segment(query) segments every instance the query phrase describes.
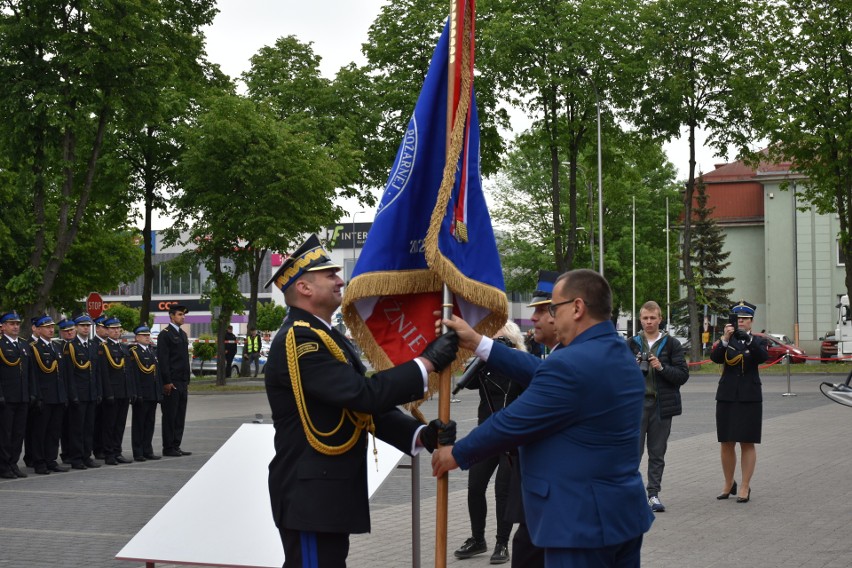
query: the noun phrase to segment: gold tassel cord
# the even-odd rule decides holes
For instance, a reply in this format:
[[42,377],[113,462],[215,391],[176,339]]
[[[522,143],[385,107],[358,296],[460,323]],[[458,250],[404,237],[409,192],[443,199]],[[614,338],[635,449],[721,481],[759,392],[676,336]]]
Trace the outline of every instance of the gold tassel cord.
[[58,368],[58,361],[54,360],[49,367],[44,364],[40,351],[36,347],[36,341],[34,341],[30,344],[33,348],[33,352],[37,363],[42,372],[46,374],[51,374],[57,372]]
[[125,361],[122,357],[121,363],[117,363],[113,358],[111,354],[110,350],[105,343],[102,347],[106,355],[106,357],[111,367],[115,369],[123,369],[125,365]]
[[19,355],[19,358],[15,361],[14,362],[7,359],[2,351],[2,349],[0,349],[0,360],[7,366],[13,367],[16,366],[20,365],[21,361],[21,357]]
[[149,366],[145,366],[141,360],[139,356],[135,345],[131,349],[131,350],[138,367],[143,374],[153,374],[156,369],[156,363],[154,363]]
[[744,373],[744,354],[739,354],[730,359],[726,350],[725,357],[725,363],[729,366],[735,366],[740,365]]
[[70,355],[72,362],[77,369],[84,370],[89,370],[91,367],[91,361],[87,361],[83,364],[80,364],[77,359],[74,347],[72,343],[68,343]]
[[[288,367],[297,408],[302,425],[308,441],[312,448],[325,455],[340,455],[351,449],[357,442],[362,431],[366,429],[375,437],[375,428],[371,414],[356,412],[346,409],[342,409],[340,420],[335,428],[328,432],[322,432],[317,429],[311,420],[307,409],[304,393],[302,389],[298,359],[300,355],[297,350],[295,334],[295,326],[307,327],[313,331],[337,360],[346,363],[346,358],[339,346],[335,343],[328,334],[321,330],[313,328],[306,322],[298,321],[288,332],[286,339]],[[318,438],[332,436],[338,432],[347,420],[355,427],[351,438],[339,446],[327,445]],[[376,453],[374,438],[374,454]]]

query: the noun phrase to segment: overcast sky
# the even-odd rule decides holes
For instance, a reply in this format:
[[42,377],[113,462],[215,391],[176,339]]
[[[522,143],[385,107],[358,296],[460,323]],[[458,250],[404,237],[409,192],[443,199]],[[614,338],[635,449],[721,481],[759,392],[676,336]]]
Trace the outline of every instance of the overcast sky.
[[[261,47],[274,44],[278,37],[293,35],[303,42],[313,42],[313,51],[322,58],[321,71],[327,77],[332,78],[339,68],[351,62],[364,63],[360,46],[367,41],[367,30],[387,0],[219,0],[218,7],[220,11],[211,27],[206,29],[208,58],[219,64],[224,72],[234,78],[249,68],[249,60]],[[666,146],[667,153],[682,178],[686,177],[688,146],[684,138]],[[717,161],[709,151],[698,148],[698,165],[705,172],[711,171]],[[521,129],[527,126],[522,119]]]

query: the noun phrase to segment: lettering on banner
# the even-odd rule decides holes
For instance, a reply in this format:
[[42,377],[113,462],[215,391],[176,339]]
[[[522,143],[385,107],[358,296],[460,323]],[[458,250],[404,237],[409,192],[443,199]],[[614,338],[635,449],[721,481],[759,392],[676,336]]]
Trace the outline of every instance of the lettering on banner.
[[410,241],[410,254],[425,254],[425,239],[416,239]]
[[400,302],[394,302],[394,304],[383,309],[385,317],[394,326],[407,347],[414,353],[419,354],[425,347],[428,341],[419,331],[412,321],[407,321]]

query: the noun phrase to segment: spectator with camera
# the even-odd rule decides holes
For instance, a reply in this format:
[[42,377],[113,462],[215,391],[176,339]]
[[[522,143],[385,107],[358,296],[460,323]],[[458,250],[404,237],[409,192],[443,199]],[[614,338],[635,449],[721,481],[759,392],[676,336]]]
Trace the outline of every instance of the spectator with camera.
[[647,443],[648,454],[647,493],[649,506],[653,512],[662,512],[666,510],[659,498],[668,439],[670,435],[672,418],[682,413],[680,388],[689,379],[689,371],[680,342],[659,329],[662,319],[660,306],[655,301],[648,301],[640,309],[641,332],[626,341],[635,356],[645,379],[645,393],[642,420],[640,428],[640,457]]
[[[736,503],[745,503],[750,501],[750,481],[756,465],[756,444],[761,443],[762,419],[762,389],[758,366],[768,359],[767,345],[763,339],[751,333],[756,306],[744,301],[731,308],[729,323],[725,326],[724,335],[714,346],[711,355],[711,360],[722,365],[722,373],[716,393],[716,416],[717,438],[721,445],[721,461],[725,480],[724,491],[716,498],[721,500],[728,499],[730,495],[737,494]],[[741,483],[738,488],[734,476],[737,462],[736,445],[739,441],[741,452]]]
[[[512,463],[508,453],[504,452],[490,457],[471,466],[468,478],[468,506],[472,535],[454,554],[455,558],[465,559],[487,551],[485,536],[487,509],[486,490],[496,469],[495,491],[496,513],[496,544],[490,560],[490,564],[502,564],[510,561],[508,542],[513,523],[507,518],[506,510],[509,497]],[[468,382],[465,388],[479,391],[478,424],[482,424],[492,414],[506,407],[523,391],[523,387],[501,371],[486,365],[480,367],[481,359],[474,359],[467,369],[477,365],[478,370],[474,378]],[[524,338],[516,323],[509,321],[494,337],[494,341],[526,352]]]

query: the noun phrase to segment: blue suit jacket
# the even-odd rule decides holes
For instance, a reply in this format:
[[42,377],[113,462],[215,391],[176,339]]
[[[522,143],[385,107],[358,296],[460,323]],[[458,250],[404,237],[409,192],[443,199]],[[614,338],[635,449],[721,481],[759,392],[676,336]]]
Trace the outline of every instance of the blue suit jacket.
[[532,378],[527,389],[507,408],[495,414],[454,446],[453,455],[463,469],[493,454],[519,446],[524,504],[528,526],[534,545],[546,548],[595,548],[617,544],[639,536],[649,529],[653,518],[648,506],[640,473],[639,430],[644,398],[644,379],[630,351],[611,323],[606,321],[592,327],[539,363],[524,354],[498,344],[494,345],[487,363],[502,369],[520,383]]

